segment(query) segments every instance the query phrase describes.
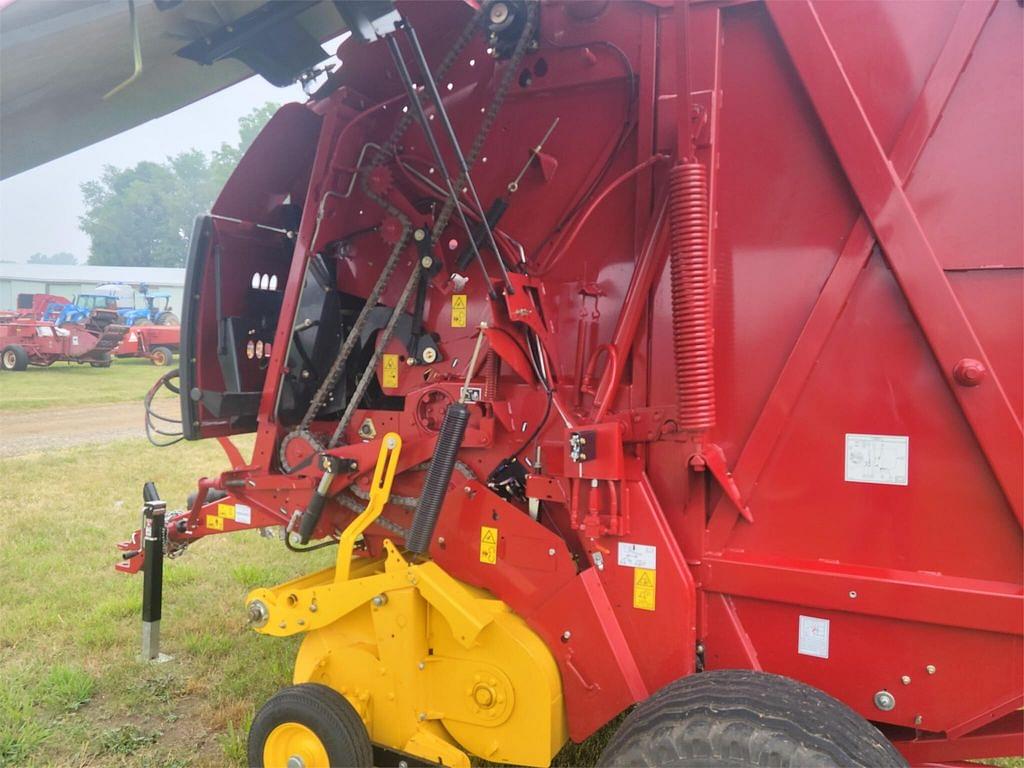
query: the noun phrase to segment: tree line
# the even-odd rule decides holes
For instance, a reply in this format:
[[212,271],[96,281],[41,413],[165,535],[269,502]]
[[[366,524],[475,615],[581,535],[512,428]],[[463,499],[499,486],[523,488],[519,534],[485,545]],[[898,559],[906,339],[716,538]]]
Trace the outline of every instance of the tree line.
[[[106,165],[100,178],[80,185],[86,211],[80,218],[80,227],[90,239],[88,265],[184,267],[195,217],[208,211],[229,176],[258,133],[279,107],[269,102],[239,119],[239,143],[225,143],[209,154],[195,148],[169,157],[162,163],[143,161],[128,169]],[[33,263],[70,263],[51,259],[65,258],[71,254],[57,254],[52,257],[36,254],[41,259]]]

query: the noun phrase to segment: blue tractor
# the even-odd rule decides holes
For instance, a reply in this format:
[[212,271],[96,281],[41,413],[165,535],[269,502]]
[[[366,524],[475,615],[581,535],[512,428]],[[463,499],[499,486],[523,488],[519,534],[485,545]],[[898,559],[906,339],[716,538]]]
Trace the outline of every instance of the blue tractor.
[[123,324],[131,326],[146,325],[151,324],[169,326],[180,324],[179,318],[173,313],[170,303],[171,297],[170,293],[158,293],[150,292],[145,284],[138,286],[137,290],[127,284],[113,283],[99,286],[95,290],[114,298],[119,316]]

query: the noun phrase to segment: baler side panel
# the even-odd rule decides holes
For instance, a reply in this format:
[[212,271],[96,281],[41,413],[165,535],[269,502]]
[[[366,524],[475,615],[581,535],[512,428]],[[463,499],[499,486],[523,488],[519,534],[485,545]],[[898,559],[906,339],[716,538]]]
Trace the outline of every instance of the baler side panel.
[[[857,237],[870,244],[871,232],[854,223],[861,207],[773,23],[760,5],[723,8],[723,52],[716,260],[716,346],[719,415],[716,438],[731,459],[755,522],[740,522],[733,504],[713,490],[707,552],[687,548],[688,558],[702,560],[697,583],[709,592],[700,632],[709,668],[728,666],[743,658],[822,687],[873,720],[958,734],[1005,713],[1021,696],[1021,536],[1010,502],[1022,489],[1002,488],[965,414],[959,385],[939,365],[921,319],[920,295],[909,302],[880,248],[851,272],[854,254],[838,254]],[[907,195],[1014,411],[988,414],[1011,425],[1021,414],[1022,318],[1020,130],[1022,13],[1014,3],[982,4],[947,4],[821,3],[814,7],[873,128],[906,182]],[[847,434],[909,437],[908,475],[877,484],[847,478]],[[809,339],[809,319],[826,330],[800,381],[775,389]],[[827,659],[800,649],[801,616],[829,622]],[[894,693],[898,706],[883,713],[872,702],[879,689]],[[748,438],[757,438],[761,465],[748,462]],[[903,583],[903,591],[878,591],[878,580]],[[950,77],[950,98],[929,78]],[[930,122],[938,127],[919,136],[902,135]],[[984,665],[962,665],[965,647]],[[923,87],[934,101],[916,104]],[[819,294],[838,297],[817,307]],[[828,576],[814,564],[830,563]],[[763,423],[775,425],[769,441]]]

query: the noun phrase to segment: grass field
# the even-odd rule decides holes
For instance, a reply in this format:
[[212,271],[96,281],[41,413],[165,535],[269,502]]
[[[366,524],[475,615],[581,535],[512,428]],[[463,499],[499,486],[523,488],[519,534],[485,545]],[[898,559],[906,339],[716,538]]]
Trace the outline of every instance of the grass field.
[[21,372],[0,372],[0,411],[16,411],[35,410],[56,407],[71,407],[136,400],[141,401],[147,390],[167,368],[158,368],[145,359],[116,359],[110,369],[93,368],[88,365],[57,363],[48,368],[31,367]]
[[159,452],[142,441],[123,441],[109,446],[73,449],[0,461],[0,548],[0,584],[0,756],[0,765],[111,765],[166,766],[243,764],[245,734],[253,709],[289,680],[296,642],[262,637],[246,628],[243,600],[250,587],[275,583],[329,562],[328,551],[301,557],[289,554],[277,539],[263,539],[255,532],[203,541],[181,559],[167,563],[163,620],[164,648],[175,660],[161,665],[137,663],[141,580],[114,573],[115,540],[138,527],[141,485],[148,478],[156,481],[164,498],[180,503],[199,475],[214,473],[225,465],[216,443],[179,445]]

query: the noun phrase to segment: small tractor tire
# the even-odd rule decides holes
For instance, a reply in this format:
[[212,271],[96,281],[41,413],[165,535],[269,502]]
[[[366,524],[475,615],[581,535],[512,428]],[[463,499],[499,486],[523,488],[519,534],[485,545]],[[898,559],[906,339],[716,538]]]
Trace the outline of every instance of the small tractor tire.
[[343,696],[330,688],[319,684],[306,683],[283,689],[268,700],[255,716],[249,732],[247,750],[248,765],[258,768],[283,768],[300,763],[289,758],[296,757],[308,768],[324,766],[351,766],[355,768],[369,768],[373,762],[373,753],[368,733],[359,715]]
[[23,371],[27,369],[29,362],[29,358],[25,349],[18,345],[10,345],[5,347],[0,355],[0,366],[3,370],[12,371]]
[[906,761],[880,731],[846,705],[815,688],[783,676],[744,670],[722,670],[695,674],[673,682],[636,707],[624,721],[602,753],[598,766],[662,766],[674,768],[735,768],[768,765],[791,768],[806,766],[867,766],[873,768],[907,766]]
[[173,312],[164,312],[157,319],[157,324],[163,326],[173,326],[180,325],[180,320]]
[[97,368],[107,368],[111,367],[113,358],[109,353],[99,360],[91,361],[89,363],[90,367]]
[[148,319],[144,318],[140,318],[135,321],[132,325],[132,327],[144,327],[153,326],[153,323]]
[[167,366],[172,364],[173,360],[173,351],[167,347],[159,346],[154,348],[150,354],[150,361],[157,366]]

